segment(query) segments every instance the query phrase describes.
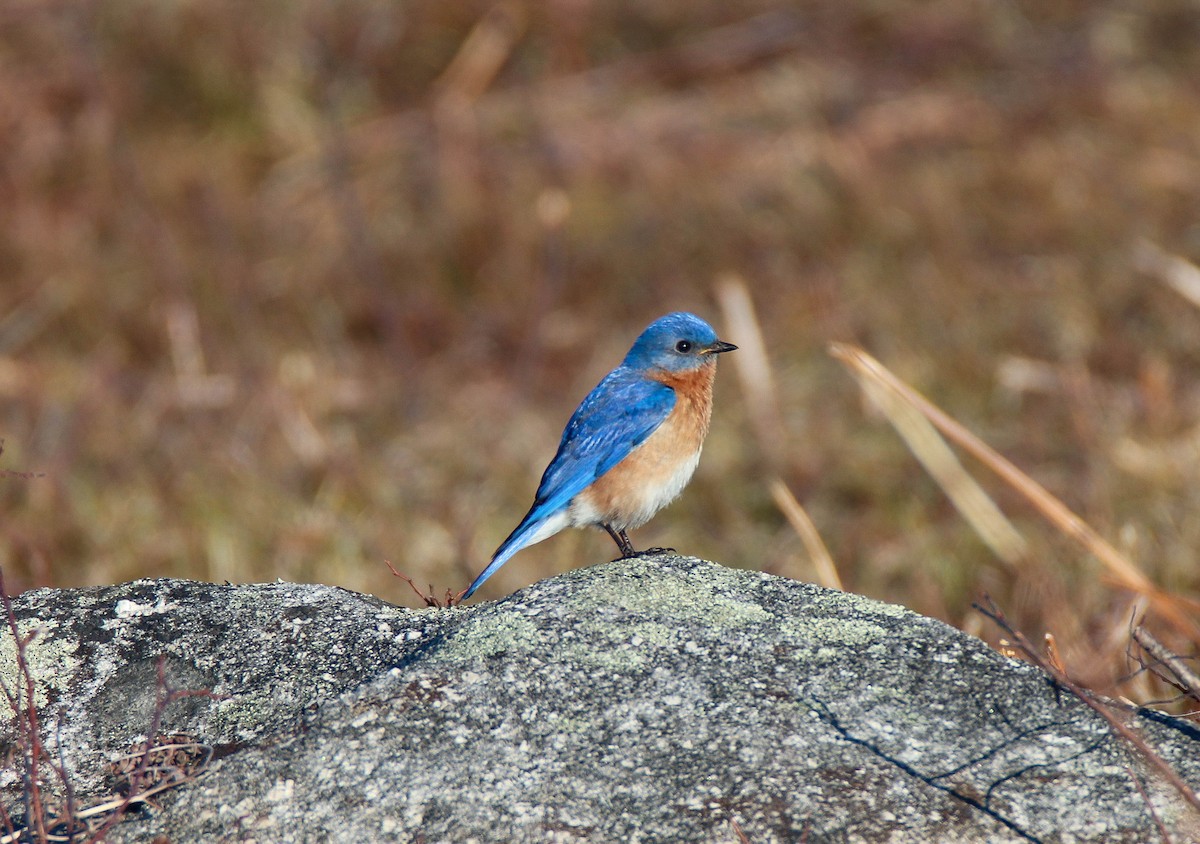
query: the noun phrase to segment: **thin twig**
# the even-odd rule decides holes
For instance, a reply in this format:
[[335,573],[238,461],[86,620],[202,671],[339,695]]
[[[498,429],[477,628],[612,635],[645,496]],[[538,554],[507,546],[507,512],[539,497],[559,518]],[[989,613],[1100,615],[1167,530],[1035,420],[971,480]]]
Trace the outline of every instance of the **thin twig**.
[[1023,633],[1014,628],[990,597],[984,596],[981,603],[974,603],[973,607],[994,622],[1007,636],[1012,644],[1026,659],[1051,677],[1057,684],[1071,693],[1105,720],[1111,728],[1133,746],[1150,765],[1161,774],[1194,809],[1200,811],[1200,799],[1195,792],[1165,760],[1151,748],[1140,735],[1114,715],[1088,692],[1038,653]]
[[1127,770],[1134,782],[1136,788],[1152,818],[1159,832],[1160,836],[1165,844],[1172,844],[1172,839],[1156,808],[1153,804],[1140,778],[1131,766],[1127,766]]
[[750,844],[750,839],[749,839],[736,819],[730,817],[730,823],[739,844]]
[[10,690],[6,684],[1,684],[5,698],[14,716],[14,731],[17,750],[21,757],[22,802],[25,813],[25,827],[43,838],[47,835],[45,809],[41,793],[40,766],[45,751],[41,743],[35,687],[27,656],[27,648],[36,636],[36,630],[24,635],[20,632],[14,609],[5,584],[2,569],[0,569],[0,600],[3,604],[8,631],[14,642],[17,674],[15,687]]
[[444,599],[438,599],[434,594],[434,588],[430,584],[428,592],[424,592],[416,586],[413,579],[399,572],[388,560],[384,560],[392,575],[405,581],[416,595],[427,607],[444,608],[452,607],[460,603],[465,591],[455,594],[448,587]]
[[1169,650],[1152,635],[1145,627],[1138,625],[1132,630],[1132,636],[1138,644],[1160,664],[1169,669],[1176,679],[1176,684],[1195,700],[1200,701],[1200,676],[1186,663],[1185,659]]
[[55,740],[58,763],[57,768],[64,791],[65,803],[65,810],[64,814],[68,825],[68,833],[73,834],[75,830],[75,823],[77,819],[75,794],[69,775],[62,738],[62,726],[63,714],[61,710],[56,725]]

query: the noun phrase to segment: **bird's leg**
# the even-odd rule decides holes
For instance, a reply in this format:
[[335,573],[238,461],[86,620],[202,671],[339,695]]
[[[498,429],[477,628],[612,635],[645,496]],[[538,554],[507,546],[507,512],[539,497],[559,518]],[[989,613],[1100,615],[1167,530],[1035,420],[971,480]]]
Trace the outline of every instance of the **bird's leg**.
[[615,531],[608,523],[601,524],[617,545],[623,558],[635,556],[636,554],[631,542],[624,529]]

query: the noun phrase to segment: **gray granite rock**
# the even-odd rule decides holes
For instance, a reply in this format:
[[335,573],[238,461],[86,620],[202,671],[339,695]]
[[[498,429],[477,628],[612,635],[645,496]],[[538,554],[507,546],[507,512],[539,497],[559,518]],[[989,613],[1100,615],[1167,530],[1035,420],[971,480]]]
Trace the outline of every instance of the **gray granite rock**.
[[[404,662],[461,611],[418,613],[342,589],[316,585],[274,584],[227,586],[179,580],[142,580],[115,586],[72,590],[31,589],[12,601],[22,635],[36,632],[26,654],[38,684],[41,715],[53,753],[60,742],[75,786],[82,796],[106,793],[103,764],[145,736],[160,693],[159,661],[162,657],[165,683],[173,689],[208,690],[219,699],[185,699],[170,706],[162,731],[192,734],[226,754],[293,729],[304,713]],[[16,679],[13,640],[6,627],[0,635],[0,678],[11,689]],[[14,785],[12,768],[0,769],[0,788]],[[5,724],[0,739],[9,744],[12,725]]]
[[[783,579],[667,554],[613,562],[543,581],[500,601],[454,610],[403,610],[337,589],[283,585],[232,587],[174,581],[146,581],[100,590],[29,593],[16,603],[23,624],[40,618],[45,631],[34,644],[35,667],[70,726],[61,737],[74,766],[82,769],[144,729],[158,652],[168,653],[174,684],[210,688],[228,699],[191,699],[170,710],[164,729],[195,734],[230,751],[197,780],[161,795],[160,806],[117,827],[113,841],[327,841],[499,841],[732,842],[736,820],[751,842],[1138,842],[1159,840],[1147,799],[1177,841],[1200,840],[1198,817],[1095,714],[1030,666],[1004,658],[960,631],[894,606]],[[1200,783],[1200,734],[1193,725],[1149,713],[1129,717],[1155,748],[1191,783]],[[10,678],[10,655],[0,668]]]

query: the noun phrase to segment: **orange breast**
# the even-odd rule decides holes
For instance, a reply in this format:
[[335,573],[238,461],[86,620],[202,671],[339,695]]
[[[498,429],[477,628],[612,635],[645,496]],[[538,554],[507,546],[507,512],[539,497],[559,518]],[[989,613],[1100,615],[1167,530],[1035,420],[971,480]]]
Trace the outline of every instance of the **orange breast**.
[[638,528],[678,495],[690,479],[698,462],[701,448],[710,423],[715,360],[695,370],[684,373],[657,371],[650,376],[673,388],[676,394],[676,403],[670,415],[650,437],[577,497],[597,522],[607,523],[618,529]]

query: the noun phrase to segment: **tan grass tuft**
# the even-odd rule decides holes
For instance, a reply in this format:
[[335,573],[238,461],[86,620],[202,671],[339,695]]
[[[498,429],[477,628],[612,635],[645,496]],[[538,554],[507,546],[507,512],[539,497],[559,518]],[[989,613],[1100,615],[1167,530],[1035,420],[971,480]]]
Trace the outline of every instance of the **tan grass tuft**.
[[1033,504],[1040,513],[1064,534],[1077,542],[1100,561],[1115,585],[1143,596],[1176,628],[1193,639],[1200,637],[1200,628],[1191,616],[1191,602],[1162,591],[1128,558],[1042,486],[898,378],[878,361],[860,348],[835,342],[829,352],[850,369],[857,380],[872,391],[887,393],[889,402],[901,401],[917,411],[943,434],[978,459]]

